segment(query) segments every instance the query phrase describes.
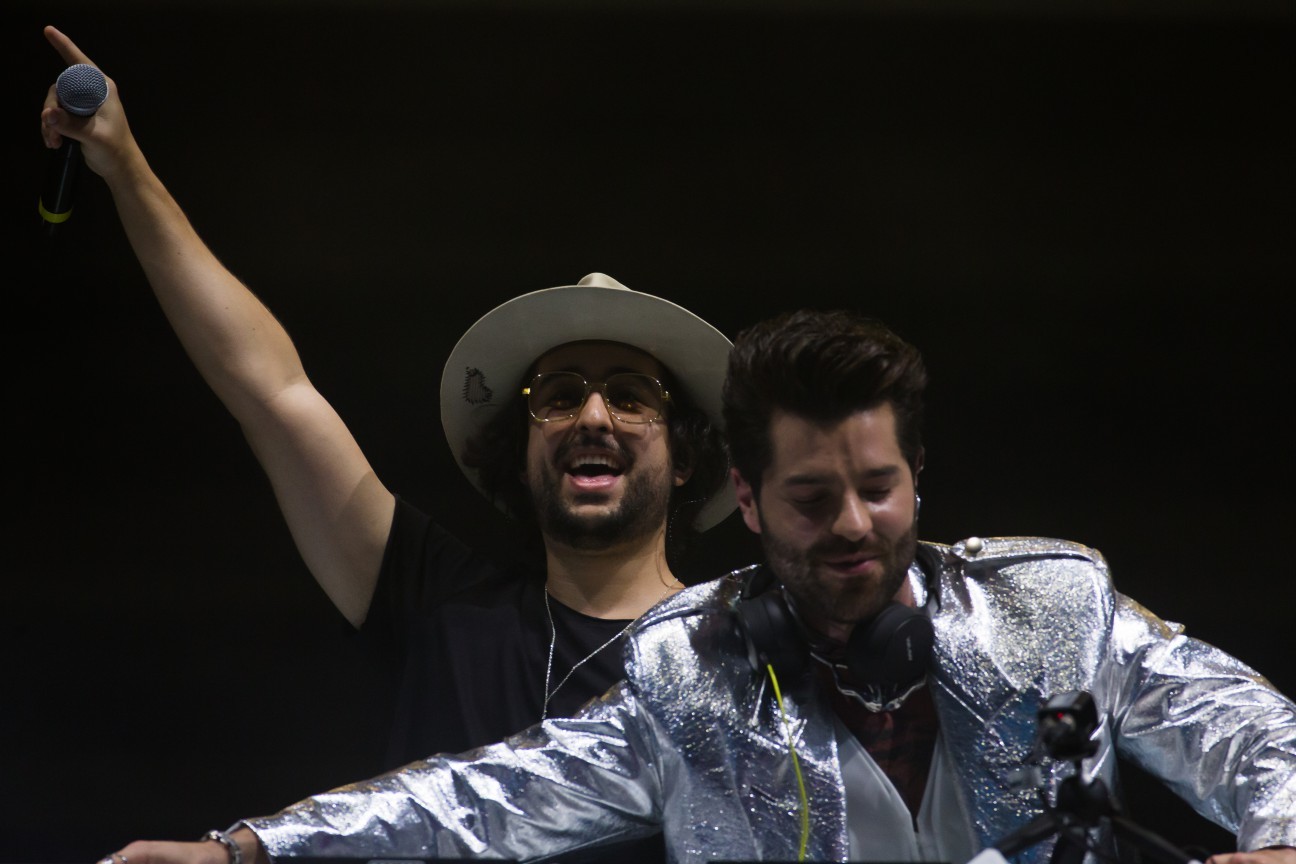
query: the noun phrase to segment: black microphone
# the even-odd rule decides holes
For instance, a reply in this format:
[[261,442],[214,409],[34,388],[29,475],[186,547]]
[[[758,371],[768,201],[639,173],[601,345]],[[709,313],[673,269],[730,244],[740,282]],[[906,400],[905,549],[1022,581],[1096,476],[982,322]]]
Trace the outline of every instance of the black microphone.
[[[71,214],[77,174],[83,160],[79,143],[65,135],[60,147],[51,154],[43,191],[39,201],[39,213],[50,231],[68,219]],[[75,64],[64,70],[57,78],[56,91],[60,107],[72,114],[83,117],[93,116],[106,100],[108,92],[106,79],[100,70],[87,64]]]

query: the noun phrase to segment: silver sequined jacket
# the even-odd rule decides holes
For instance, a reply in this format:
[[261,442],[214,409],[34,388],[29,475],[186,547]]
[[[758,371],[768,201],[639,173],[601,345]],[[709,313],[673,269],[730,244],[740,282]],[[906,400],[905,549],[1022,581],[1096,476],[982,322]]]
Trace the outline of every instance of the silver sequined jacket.
[[[663,830],[670,860],[795,859],[800,835],[797,791],[784,724],[763,677],[752,672],[731,611],[741,592],[744,574],[740,573],[686,590],[648,612],[632,630],[626,646],[627,679],[572,720],[551,720],[499,744],[454,757],[434,757],[394,772],[302,801],[271,817],[247,821],[271,855],[327,855],[540,858],[615,838]],[[1014,780],[1036,738],[1036,712],[1047,697],[1063,691],[1088,690],[1100,709],[1100,747],[1091,770],[1112,782],[1117,752],[1161,778],[1205,816],[1237,833],[1240,849],[1296,844],[1296,707],[1250,668],[1209,645],[1193,640],[1113,589],[1101,555],[1076,543],[1028,538],[963,541],[951,547],[923,543],[911,577],[935,625],[936,649],[930,680],[943,734],[976,835],[987,846],[1039,813],[1038,793]],[[830,711],[825,700],[809,691],[783,694],[809,796],[812,822],[807,860],[847,860],[845,800]],[[1051,840],[1023,852],[1022,860],[1046,862]],[[1069,763],[1045,767],[1045,779],[1055,782],[1073,771]]]

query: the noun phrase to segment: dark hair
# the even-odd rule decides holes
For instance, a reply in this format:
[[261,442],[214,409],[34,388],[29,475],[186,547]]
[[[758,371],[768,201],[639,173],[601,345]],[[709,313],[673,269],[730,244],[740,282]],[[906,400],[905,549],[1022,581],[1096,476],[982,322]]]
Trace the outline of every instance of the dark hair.
[[530,420],[524,399],[515,398],[506,401],[494,415],[465,441],[462,456],[463,463],[476,472],[480,486],[486,497],[528,528],[535,528],[535,515],[527,488],[521,477],[525,474],[527,431]]
[[[727,479],[728,456],[717,428],[667,369],[662,376],[663,386],[671,393],[671,404],[666,417],[671,458],[674,467],[692,469],[688,481],[672,489],[667,527],[666,548],[668,566],[675,570],[698,533],[693,523],[698,512]],[[526,466],[526,443],[530,417],[523,398],[510,401],[465,442],[463,462],[475,471],[485,494],[526,528],[533,542],[539,532],[530,493],[522,479]],[[520,381],[516,390],[519,394],[523,385]]]
[[899,448],[916,475],[921,463],[923,394],[928,379],[920,353],[881,322],[851,312],[802,310],[772,318],[748,328],[738,336],[730,355],[723,395],[723,411],[730,454],[736,468],[756,491],[771,460],[770,422],[775,411],[783,411],[825,425],[853,414],[888,402],[894,408]]

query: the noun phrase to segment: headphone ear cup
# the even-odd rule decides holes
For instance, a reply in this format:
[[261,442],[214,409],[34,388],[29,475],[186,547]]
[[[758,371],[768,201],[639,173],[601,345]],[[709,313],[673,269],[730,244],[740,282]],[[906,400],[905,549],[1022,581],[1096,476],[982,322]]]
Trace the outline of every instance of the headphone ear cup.
[[808,670],[809,650],[796,625],[779,591],[774,590],[740,601],[736,607],[738,627],[746,643],[748,660],[754,670],[763,674],[768,663],[779,677],[791,681],[799,678]]
[[930,621],[923,611],[897,602],[891,602],[866,626],[857,626],[851,635],[846,648],[847,662],[852,677],[858,682],[883,686],[908,684],[917,681],[927,670],[934,640],[934,632]]

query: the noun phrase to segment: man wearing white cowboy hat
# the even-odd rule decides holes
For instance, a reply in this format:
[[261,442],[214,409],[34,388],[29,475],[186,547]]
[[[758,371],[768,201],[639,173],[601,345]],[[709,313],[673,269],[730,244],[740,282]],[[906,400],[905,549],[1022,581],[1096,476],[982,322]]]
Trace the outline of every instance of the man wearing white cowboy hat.
[[500,570],[478,560],[407,503],[390,498],[396,510],[365,630],[395,633],[404,648],[402,699],[390,753],[393,765],[440,750],[477,746],[551,716],[567,716],[622,677],[620,636],[649,607],[683,587],[671,570],[671,548],[684,543],[690,530],[711,528],[737,505],[724,476],[727,463],[711,418],[717,418],[729,340],[692,313],[660,298],[630,290],[597,272],[571,285],[524,294],[490,311],[469,329],[450,353],[441,382],[442,421],[448,441],[468,479],[520,523],[536,522],[543,542],[544,571]]
[[[272,485],[298,549],[315,578],[349,622],[398,650],[404,677],[392,763],[495,741],[549,716],[571,713],[623,677],[619,639],[634,618],[682,587],[667,561],[667,522],[673,518],[672,533],[712,527],[735,507],[716,428],[729,340],[700,318],[665,300],[630,290],[602,274],[516,298],[485,315],[462,337],[446,365],[441,392],[444,428],[455,455],[475,485],[520,519],[533,514],[543,540],[543,557],[534,569],[501,567],[463,546],[381,483],[337,412],[310,383],[288,334],[269,311],[210,252],[147,163],[130,130],[112,80],[106,101],[89,121],[62,110],[52,86],[41,116],[45,144],[57,148],[64,137],[80,141],[87,165],[108,183],[125,230],[164,311],[196,367],[240,425]],[[65,35],[49,27],[45,35],[68,64],[91,62]]]

